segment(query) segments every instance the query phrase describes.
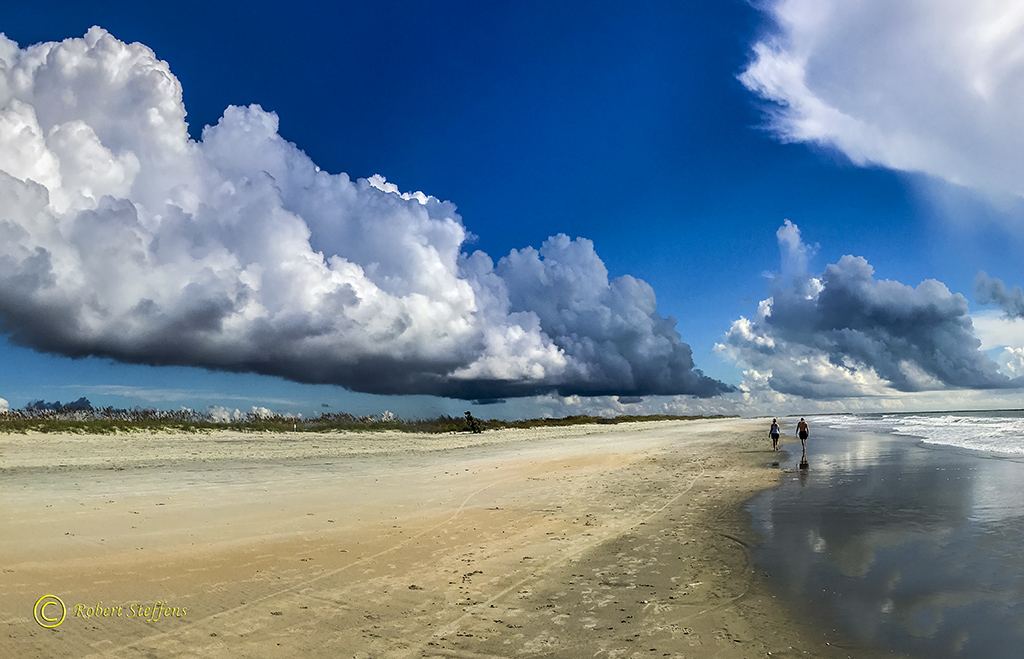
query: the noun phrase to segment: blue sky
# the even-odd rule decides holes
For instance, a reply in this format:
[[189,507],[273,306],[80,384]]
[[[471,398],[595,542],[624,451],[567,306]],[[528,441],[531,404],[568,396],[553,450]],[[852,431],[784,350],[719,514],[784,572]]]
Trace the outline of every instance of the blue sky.
[[[67,299],[30,290],[2,302],[7,339],[0,343],[0,394],[14,409],[34,400],[89,398],[96,405],[250,409],[254,406],[307,415],[330,411],[428,416],[473,408],[483,417],[656,412],[794,413],[837,410],[1018,406],[1024,338],[1013,316],[1014,287],[1024,282],[1020,163],[1013,148],[1021,137],[1014,113],[1024,77],[1011,48],[1021,24],[1011,2],[981,10],[953,1],[930,22],[925,7],[785,1],[753,6],[745,2],[553,3],[178,3],[165,7],[116,2],[46,2],[0,9],[0,31],[18,45],[24,70],[29,45],[82,37],[95,24],[120,44],[144,43],[178,81],[190,140],[207,145],[200,159],[236,188],[267,171],[280,188],[283,174],[308,166],[352,180],[350,214],[364,212],[359,231],[336,230],[320,199],[302,198],[302,180],[280,194],[283,212],[260,219],[256,250],[239,237],[260,190],[228,224],[214,184],[196,169],[163,167],[138,131],[174,132],[175,105],[162,86],[117,87],[115,103],[91,109],[85,86],[119,85],[117,74],[90,80],[81,67],[106,43],[94,32],[89,52],[54,80],[35,69],[33,86],[0,97],[10,114],[14,98],[34,108],[42,147],[56,154],[62,178],[47,179],[46,159],[9,135],[0,148],[38,161],[0,166],[10,177],[46,186],[54,205],[62,193],[83,195],[50,210],[69,244],[25,241],[6,282],[28,271],[24,255],[43,245]],[[276,231],[298,242],[308,226],[311,251],[359,265],[405,332],[388,353],[365,314],[331,324],[354,307],[349,299],[330,314],[320,301],[300,312],[269,292]],[[223,271],[214,285],[201,272],[217,254],[162,270],[108,270],[88,265],[118,259],[69,228],[82,213],[122,218],[131,199],[139,231],[162,245],[187,232],[192,255],[207,238],[235,257],[234,286],[249,286],[256,262],[263,284],[226,301]],[[122,174],[98,183],[82,172],[108,171],[81,155],[86,143],[47,132],[84,120]],[[174,201],[191,220],[174,229],[154,195],[189,189],[214,214]],[[292,311],[324,336],[260,356],[290,340]],[[78,99],[59,112],[43,104],[61,83]],[[279,122],[248,157],[244,140],[272,116]],[[191,283],[208,304],[186,309],[174,294]],[[1002,295],[978,295],[979,271],[1006,284]],[[262,109],[226,117],[215,139],[203,135],[230,107]],[[703,380],[660,320],[671,317]],[[170,119],[163,129],[141,121],[150,104]],[[494,268],[454,264],[479,249]],[[419,263],[417,245],[436,246],[442,261]],[[443,305],[418,317],[413,292]],[[648,294],[620,276],[646,281],[658,303],[651,313]],[[628,327],[638,313],[649,326],[638,340]],[[426,207],[398,194],[421,192],[438,202]],[[308,277],[340,278],[341,264]],[[27,195],[12,182],[5,204]],[[841,258],[862,257],[871,273]],[[570,242],[541,248],[559,233]],[[224,323],[215,337],[202,322]],[[505,400],[479,406],[472,398]]]

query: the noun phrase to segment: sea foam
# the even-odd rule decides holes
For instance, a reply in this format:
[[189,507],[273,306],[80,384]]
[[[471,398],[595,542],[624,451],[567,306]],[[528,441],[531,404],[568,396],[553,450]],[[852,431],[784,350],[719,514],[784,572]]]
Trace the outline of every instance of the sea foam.
[[1024,411],[995,411],[989,412],[925,413],[918,414],[844,415],[818,417],[817,422],[836,429],[890,433],[920,438],[921,442],[990,453],[1018,456],[1024,455]]

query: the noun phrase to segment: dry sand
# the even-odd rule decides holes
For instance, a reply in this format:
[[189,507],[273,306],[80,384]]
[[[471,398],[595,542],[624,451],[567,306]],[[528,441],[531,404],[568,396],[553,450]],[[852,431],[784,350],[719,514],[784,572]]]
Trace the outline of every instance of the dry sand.
[[[0,435],[0,657],[446,657],[828,657],[867,656],[828,630],[806,628],[778,601],[751,564],[750,548],[756,541],[741,503],[779,479],[763,420],[709,420],[490,432],[481,435],[335,434],[143,434],[112,436]],[[68,611],[62,624],[49,630],[33,621],[33,606],[43,595],[59,596]],[[158,603],[162,616],[138,615]],[[60,607],[52,603],[42,613],[52,619]]]

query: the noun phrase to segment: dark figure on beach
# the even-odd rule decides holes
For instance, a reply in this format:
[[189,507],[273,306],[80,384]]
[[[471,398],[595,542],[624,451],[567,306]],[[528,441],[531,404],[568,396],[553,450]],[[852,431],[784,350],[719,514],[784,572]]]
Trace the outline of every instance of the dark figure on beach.
[[778,444],[780,437],[780,428],[778,424],[777,419],[773,419],[770,430],[770,437],[772,441],[773,451],[779,451]]
[[801,441],[802,445],[802,457],[799,465],[801,469],[807,469],[808,465],[806,457],[806,441],[809,435],[809,428],[804,418],[801,418],[797,426],[797,434]]

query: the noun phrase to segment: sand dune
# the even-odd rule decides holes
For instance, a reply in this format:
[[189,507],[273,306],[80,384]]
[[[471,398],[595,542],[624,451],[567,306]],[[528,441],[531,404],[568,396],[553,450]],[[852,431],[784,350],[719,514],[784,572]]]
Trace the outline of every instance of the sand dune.
[[[709,420],[490,432],[482,435],[332,434],[243,434],[82,436],[0,435],[0,618],[0,655],[14,657],[689,657],[846,656],[852,653],[832,633],[804,628],[777,602],[750,564],[749,547],[754,542],[741,502],[777,480],[763,421]],[[63,623],[49,630],[33,621],[33,606],[44,594],[59,597],[67,611]],[[44,609],[43,618],[55,618],[59,604]]]

